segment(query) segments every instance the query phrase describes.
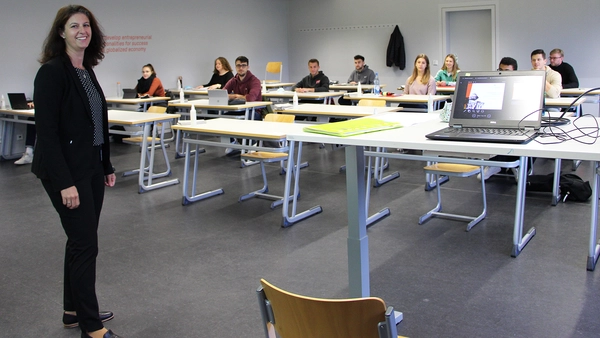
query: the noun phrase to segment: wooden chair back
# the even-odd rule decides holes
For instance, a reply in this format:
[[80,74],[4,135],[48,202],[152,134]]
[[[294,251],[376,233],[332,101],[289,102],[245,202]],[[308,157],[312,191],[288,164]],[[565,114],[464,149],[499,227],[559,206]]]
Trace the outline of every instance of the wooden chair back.
[[[268,62],[266,66],[265,75],[264,80],[267,82],[281,82],[282,80],[282,62]],[[277,74],[279,74],[279,80],[269,80],[267,79],[267,75],[268,73]]]
[[147,110],[147,112],[152,113],[165,113],[167,109],[167,107],[154,105],[152,106],[150,106]]
[[357,105],[360,106],[368,106],[381,107],[385,107],[386,103],[386,101],[384,100],[364,99],[359,100],[359,101]]
[[278,114],[273,113],[265,115],[264,120],[264,121],[275,122],[293,123],[295,119],[295,116],[290,114]]
[[341,337],[379,338],[378,323],[385,321],[386,304],[379,298],[371,297],[351,299],[325,299],[313,298],[294,294],[278,288],[261,278],[261,284],[266,298],[270,302],[273,314],[275,331],[282,338],[326,337],[331,338]]

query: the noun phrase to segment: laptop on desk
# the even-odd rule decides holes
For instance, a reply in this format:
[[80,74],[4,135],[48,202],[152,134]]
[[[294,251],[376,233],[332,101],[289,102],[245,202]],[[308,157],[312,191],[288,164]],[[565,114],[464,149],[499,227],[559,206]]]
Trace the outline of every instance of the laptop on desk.
[[138,98],[136,89],[132,89],[124,88],[123,91],[123,99],[131,99]]
[[506,143],[525,143],[536,137],[541,124],[541,114],[544,102],[545,72],[541,71],[498,71],[494,72],[469,72],[459,73],[448,127],[426,135],[428,139],[441,140],[487,142]]
[[24,93],[7,93],[11,108],[15,110],[25,110],[32,109],[28,106],[26,97]]
[[239,99],[234,99],[230,100],[227,91],[222,89],[215,89],[213,90],[208,90],[209,104],[210,105],[220,106],[233,105],[245,104],[245,100]]

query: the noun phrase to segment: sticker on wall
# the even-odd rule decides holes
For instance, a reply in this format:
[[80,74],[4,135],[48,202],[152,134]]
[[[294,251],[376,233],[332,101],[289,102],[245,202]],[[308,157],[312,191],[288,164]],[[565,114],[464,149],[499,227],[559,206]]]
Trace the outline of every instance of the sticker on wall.
[[152,35],[112,35],[105,37],[105,54],[114,53],[127,53],[146,52],[146,49],[149,45],[152,39]]

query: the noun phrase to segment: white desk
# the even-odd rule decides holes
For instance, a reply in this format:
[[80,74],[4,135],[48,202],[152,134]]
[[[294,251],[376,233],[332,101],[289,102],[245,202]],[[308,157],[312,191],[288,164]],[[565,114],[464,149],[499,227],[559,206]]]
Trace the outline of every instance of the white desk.
[[[322,100],[326,104],[329,98],[341,97],[345,93],[341,92],[314,92],[302,93],[298,92],[297,95],[299,100]],[[280,92],[276,91],[271,91],[266,93],[262,93],[263,100],[280,99],[286,99],[291,100],[294,96],[295,92],[291,91],[284,91]]]
[[[394,119],[404,124],[404,128],[366,134],[343,138],[303,132],[287,133],[291,148],[294,143],[313,142],[332,144],[346,144],[346,174],[348,214],[348,256],[350,297],[364,297],[370,295],[367,223],[367,213],[365,205],[365,180],[364,176],[365,156],[385,156],[391,158],[407,159],[425,161],[439,161],[439,158],[416,155],[366,152],[363,147],[379,147],[419,149],[435,152],[453,151],[465,153],[495,155],[500,154],[520,157],[521,169],[519,175],[514,223],[512,256],[516,257],[535,234],[535,228],[531,227],[523,237],[523,225],[527,163],[527,157],[538,157],[572,159],[580,159],[594,161],[594,171],[591,219],[587,270],[594,270],[600,251],[600,245],[597,240],[598,198],[600,187],[599,175],[600,171],[600,142],[590,145],[585,145],[572,141],[556,144],[541,145],[533,141],[527,144],[519,145],[469,142],[434,141],[425,138],[426,134],[441,128],[445,124],[435,121],[427,121],[410,126],[411,122],[406,114],[393,114]],[[484,163],[480,160],[444,158],[444,162],[450,162],[477,165]],[[389,120],[391,115],[387,114]]]
[[[350,91],[357,91],[359,85],[355,84],[350,84],[344,83],[346,84],[330,84],[329,89],[335,91],[339,90]],[[361,89],[364,90],[372,91],[374,89],[374,85],[372,84],[361,84]],[[382,88],[386,87],[386,84],[382,84],[381,83],[380,88]]]
[[[455,91],[456,86],[436,86],[436,94],[449,95],[453,95]],[[404,91],[404,86],[401,86],[396,88],[397,90]]]
[[404,94],[392,96],[378,96],[371,94],[356,95],[356,93],[352,94],[344,95],[344,99],[353,100],[351,101],[357,102],[363,99],[381,100],[385,101],[388,106],[392,103],[407,104],[424,104],[428,105],[431,101],[433,111],[439,109],[440,103],[447,100],[453,97],[449,95],[424,95]]
[[[573,102],[574,98],[566,98],[545,98],[544,103],[544,108],[569,108]],[[573,104],[573,106],[575,109],[575,116],[581,116],[581,104],[585,102],[587,98],[583,97]]]
[[291,114],[301,116],[313,116],[317,118],[317,123],[327,123],[330,118],[350,118],[348,119],[370,116],[377,113],[398,111],[402,110],[402,107],[380,107],[358,106],[332,105],[314,104],[306,103],[308,104],[299,104],[297,108],[287,105],[283,105],[283,109],[281,105],[275,105],[274,109],[276,113]]
[[600,88],[570,88],[566,89],[562,89],[561,92],[561,96],[566,97],[576,97],[582,95],[587,92],[589,91],[590,92],[584,95],[586,96],[595,96],[597,97],[593,100],[588,102],[594,103],[598,103],[599,105],[599,117],[600,115]]
[[[169,101],[169,106],[176,107],[182,115],[189,119],[189,112],[190,111],[192,104],[197,111],[197,118],[208,118],[212,119],[217,117],[233,119],[240,119],[249,120],[253,118],[257,109],[264,108],[272,104],[272,101],[267,101],[247,102],[243,104],[233,105],[210,105],[208,99],[201,99],[199,100],[189,100],[183,103],[176,100]],[[180,141],[181,137],[180,129],[177,129],[176,142],[176,158],[183,157],[183,145]],[[240,111],[245,113],[242,115],[226,115],[227,112],[240,112]],[[217,111],[217,114],[208,114],[209,110]],[[246,162],[242,161],[242,167],[246,165]]]
[[[304,126],[303,124],[270,122],[250,120],[235,120],[219,118],[205,121],[205,123],[193,125],[175,125],[171,128],[184,132],[183,142],[185,146],[185,167],[184,171],[182,204],[185,205],[224,193],[221,188],[201,193],[195,193],[198,168],[198,157],[194,157],[194,165],[190,182],[190,170],[191,146],[206,145],[236,148],[249,151],[289,152],[286,174],[286,184],[285,191],[299,192],[299,173],[294,174],[295,163],[301,163],[302,146],[298,148],[296,159],[294,155],[294,148],[289,147],[275,148],[263,147],[241,144],[232,144],[228,141],[230,137],[249,138],[267,141],[280,141],[285,143],[288,132],[300,132]],[[297,204],[298,192],[284,196],[293,196],[291,208],[288,199],[284,197],[282,227],[287,227],[306,218],[322,212],[322,207],[316,206],[303,212],[297,213]],[[199,135],[216,136],[228,142],[222,142],[217,139],[194,139],[192,135]],[[291,176],[294,176],[293,188],[291,184]]]
[[161,97],[139,98],[131,98],[129,99],[113,97],[106,98],[106,102],[110,105],[114,104],[114,105],[118,106],[122,104],[133,105],[143,105],[143,111],[147,111],[148,106],[150,106],[157,102],[166,101],[170,100],[170,97]]
[[[108,110],[108,119],[109,125],[136,126],[143,126],[142,132],[126,132],[110,130],[111,133],[127,135],[141,135],[143,141],[140,156],[140,168],[126,173],[123,176],[127,176],[131,173],[138,174],[139,194],[144,192],[179,183],[178,178],[160,182],[153,182],[154,179],[165,177],[171,175],[171,170],[170,163],[167,156],[163,137],[160,138],[160,146],[166,161],[167,168],[164,172],[158,173],[154,173],[154,166],[155,152],[157,147],[156,140],[158,130],[157,123],[170,122],[179,118],[179,114],[163,114],[139,112],[114,110]],[[32,108],[31,110],[0,110],[0,114],[5,115],[0,119],[5,123],[35,123],[32,121],[21,119],[35,116],[35,112]],[[150,135],[152,125],[152,134],[154,136],[149,146],[147,139]],[[144,150],[150,147],[149,154]]]

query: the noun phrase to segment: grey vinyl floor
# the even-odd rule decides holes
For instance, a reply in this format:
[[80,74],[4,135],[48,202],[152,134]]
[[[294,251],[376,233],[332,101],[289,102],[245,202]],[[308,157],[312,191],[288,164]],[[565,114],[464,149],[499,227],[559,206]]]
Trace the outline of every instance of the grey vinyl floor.
[[[344,161],[344,151],[307,145],[304,157],[311,165],[302,171],[300,209],[321,205],[324,212],[288,228],[281,228],[281,209],[271,210],[267,200],[253,199],[239,204],[238,196],[261,186],[260,167],[239,168],[238,158],[223,157],[223,148],[209,148],[200,157],[200,190],[224,187],[225,194],[187,206],[181,204],[182,184],[138,195],[136,177],[118,178],[117,185],[106,193],[100,228],[100,249],[97,272],[97,290],[101,309],[115,311],[115,318],[105,325],[125,337],[259,337],[263,335],[255,291],[261,277],[292,292],[318,297],[347,298],[348,285],[345,175],[338,170]],[[423,191],[423,162],[392,160],[391,169],[400,171],[402,177],[372,191],[370,213],[389,206],[393,214],[368,229],[372,293],[404,313],[404,321],[398,325],[398,334],[415,337],[600,337],[600,271],[586,272],[590,204],[569,202],[550,207],[550,194],[528,193],[526,201],[525,228],[536,227],[538,233],[517,258],[510,257],[516,185],[512,178],[494,177],[487,182],[489,210],[487,218],[469,232],[465,232],[465,222],[435,219],[418,226],[417,218],[435,205],[435,193]],[[65,237],[57,215],[29,166],[15,167],[11,161],[0,162],[0,270],[0,337],[79,337],[79,331],[61,327],[62,271]],[[478,180],[453,178],[442,187],[446,210],[476,215],[482,206]],[[112,159],[118,174],[139,164],[137,146],[115,144]],[[280,192],[284,182],[275,165],[269,165],[268,170],[272,193]],[[535,165],[536,174],[550,173],[554,164],[552,160],[538,159]],[[173,148],[169,149],[174,177],[183,177],[183,159],[174,160]],[[576,173],[590,180],[591,163],[583,163]],[[570,171],[570,163],[564,163],[564,171]]]

